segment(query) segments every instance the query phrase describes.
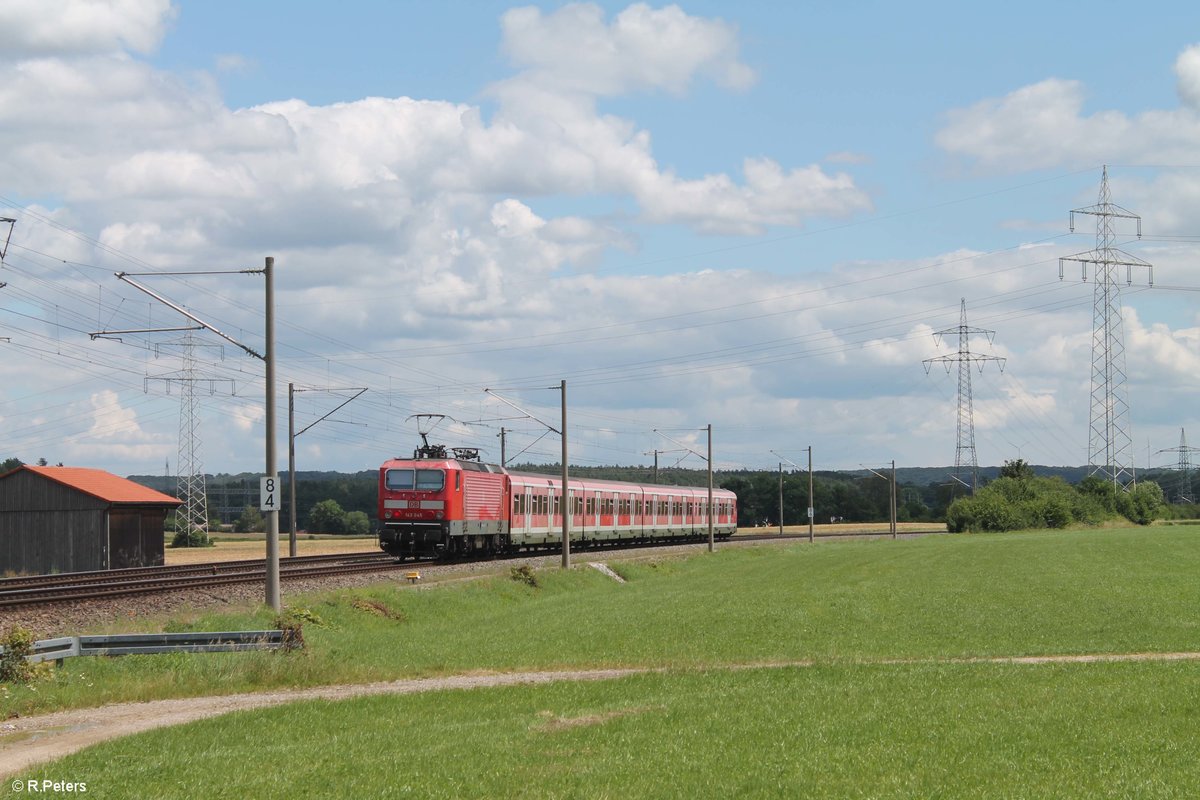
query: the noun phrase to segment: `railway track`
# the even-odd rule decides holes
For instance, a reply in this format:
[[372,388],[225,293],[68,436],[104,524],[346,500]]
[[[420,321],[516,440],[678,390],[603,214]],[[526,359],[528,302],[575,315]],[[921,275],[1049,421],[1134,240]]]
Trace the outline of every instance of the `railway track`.
[[[184,589],[203,589],[235,584],[265,582],[265,563],[263,559],[245,560],[35,576],[24,576],[0,579],[0,607],[42,606],[62,602],[124,597]],[[385,553],[354,553],[280,558],[280,580],[286,580],[414,569],[414,562],[400,562]],[[737,542],[807,540],[808,533],[739,533],[723,541]],[[820,533],[815,538],[825,540],[852,538],[882,538],[891,536],[887,531],[840,531]],[[657,545],[620,542],[600,548],[584,548],[582,552],[652,547]],[[942,533],[945,529],[915,531],[900,531],[899,536],[906,538]],[[526,558],[531,554],[523,552],[499,558]],[[697,544],[707,541],[703,539],[672,544]]]
[[[58,602],[116,597],[192,588],[207,588],[224,585],[265,581],[265,563],[263,559],[247,560],[37,576],[28,576],[0,579],[0,607],[41,605]],[[386,554],[359,553],[280,558],[280,580],[396,570],[404,567]]]

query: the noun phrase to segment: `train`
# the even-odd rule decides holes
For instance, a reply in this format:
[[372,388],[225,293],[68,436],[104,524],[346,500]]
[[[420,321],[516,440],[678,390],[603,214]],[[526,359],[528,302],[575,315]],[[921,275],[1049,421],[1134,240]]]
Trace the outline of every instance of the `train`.
[[[424,444],[415,451],[412,458],[389,458],[379,469],[378,509],[380,549],[399,559],[444,559],[562,548],[562,478],[517,472],[481,461],[476,450]],[[569,535],[572,549],[605,545],[694,541],[707,539],[709,522],[708,489],[568,477]],[[713,488],[711,513],[714,538],[727,539],[737,528],[736,494]]]

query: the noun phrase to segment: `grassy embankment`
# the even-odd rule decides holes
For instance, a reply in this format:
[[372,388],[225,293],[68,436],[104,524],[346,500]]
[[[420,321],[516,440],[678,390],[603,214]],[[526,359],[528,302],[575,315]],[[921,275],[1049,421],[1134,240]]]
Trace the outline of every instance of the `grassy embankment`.
[[[631,582],[620,586],[590,569],[541,573],[538,589],[501,578],[423,591],[393,586],[306,599],[325,626],[306,625],[307,652],[292,655],[250,654],[70,662],[52,682],[13,691],[4,705],[23,710],[129,699],[471,671],[612,666],[664,666],[669,672],[590,684],[512,688],[316,703],[246,713],[102,745],[36,773],[103,787],[105,796],[388,796],[995,796],[1185,796],[1200,780],[1200,741],[1193,735],[1200,702],[1200,664],[1193,662],[1010,664],[954,662],[971,657],[1186,651],[1200,649],[1200,538],[1179,529],[1022,534],[733,550],[677,561],[616,566]],[[203,617],[172,626],[220,629],[263,625],[261,613]],[[802,661],[813,665],[725,671],[723,665]]]

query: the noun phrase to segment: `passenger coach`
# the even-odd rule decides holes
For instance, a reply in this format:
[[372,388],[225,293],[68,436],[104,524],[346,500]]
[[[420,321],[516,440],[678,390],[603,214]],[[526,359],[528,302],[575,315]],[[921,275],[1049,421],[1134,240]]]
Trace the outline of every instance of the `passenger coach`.
[[[380,547],[396,557],[433,557],[496,553],[560,547],[563,515],[560,477],[518,473],[468,457],[460,451],[451,456],[442,446],[423,447],[410,459],[392,459],[380,467],[378,512],[381,524]],[[571,543],[579,547],[609,543],[683,541],[707,536],[709,517],[707,489],[572,478],[567,487]],[[712,527],[716,537],[727,538],[736,531],[736,496],[727,490],[713,489]]]

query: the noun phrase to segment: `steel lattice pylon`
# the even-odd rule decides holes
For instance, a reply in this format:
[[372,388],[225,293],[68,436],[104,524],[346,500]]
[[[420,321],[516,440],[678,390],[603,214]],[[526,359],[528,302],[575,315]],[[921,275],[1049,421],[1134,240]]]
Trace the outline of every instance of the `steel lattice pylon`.
[[971,365],[977,364],[981,372],[988,361],[997,361],[1002,372],[1006,359],[1002,357],[970,353],[969,339],[972,334],[985,336],[990,344],[994,339],[995,331],[967,326],[965,298],[960,302],[960,322],[958,326],[935,332],[935,339],[939,340],[944,337],[958,336],[958,352],[947,355],[923,360],[927,374],[934,363],[944,364],[948,374],[953,363],[958,365],[958,376],[957,441],[955,459],[955,479],[967,485],[960,475],[969,468],[971,478],[970,486],[973,494],[978,484],[978,460],[975,446]]
[[189,333],[182,342],[183,360],[181,373],[177,380],[181,388],[177,469],[177,492],[182,504],[177,511],[179,529],[187,532],[189,541],[194,533],[199,533],[206,541],[209,533],[206,492],[206,481],[200,454],[199,416],[196,396],[195,341]]
[[1151,264],[1116,248],[1115,219],[1136,220],[1137,234],[1141,238],[1141,220],[1139,216],[1111,202],[1106,166],[1103,170],[1098,204],[1071,211],[1070,228],[1075,229],[1075,213],[1096,216],[1096,249],[1060,259],[1060,280],[1064,272],[1064,262],[1073,261],[1082,264],[1082,280],[1088,279],[1088,264],[1092,265],[1095,285],[1094,298],[1088,461],[1090,475],[1098,475],[1120,488],[1135,481],[1130,408],[1127,396],[1120,290],[1116,276],[1119,267],[1125,267],[1127,285],[1132,283],[1132,267],[1146,267],[1150,272],[1150,285],[1154,284]]
[[1176,496],[1180,503],[1193,503],[1192,492],[1192,450],[1188,445],[1188,438],[1183,432],[1183,428],[1180,428],[1180,486]]
[[206,481],[200,456],[201,438],[197,385],[202,382],[209,384],[209,394],[215,393],[217,384],[229,384],[232,392],[233,381],[225,378],[205,377],[196,369],[196,349],[206,347],[221,347],[200,342],[189,332],[181,338],[156,346],[156,353],[163,348],[181,351],[181,369],[175,372],[146,377],[147,392],[152,382],[159,381],[165,384],[169,394],[171,385],[176,384],[181,390],[177,468],[177,494],[181,504],[176,513],[180,531],[186,531],[189,536],[199,533],[206,541],[209,531],[206,491]]
[[1186,442],[1185,430],[1181,427],[1180,442],[1178,448],[1170,448],[1157,451],[1159,453],[1178,453],[1178,471],[1179,475],[1176,493],[1175,502],[1191,504],[1194,500],[1192,489],[1192,472],[1191,453],[1200,452],[1200,448],[1189,447]]

